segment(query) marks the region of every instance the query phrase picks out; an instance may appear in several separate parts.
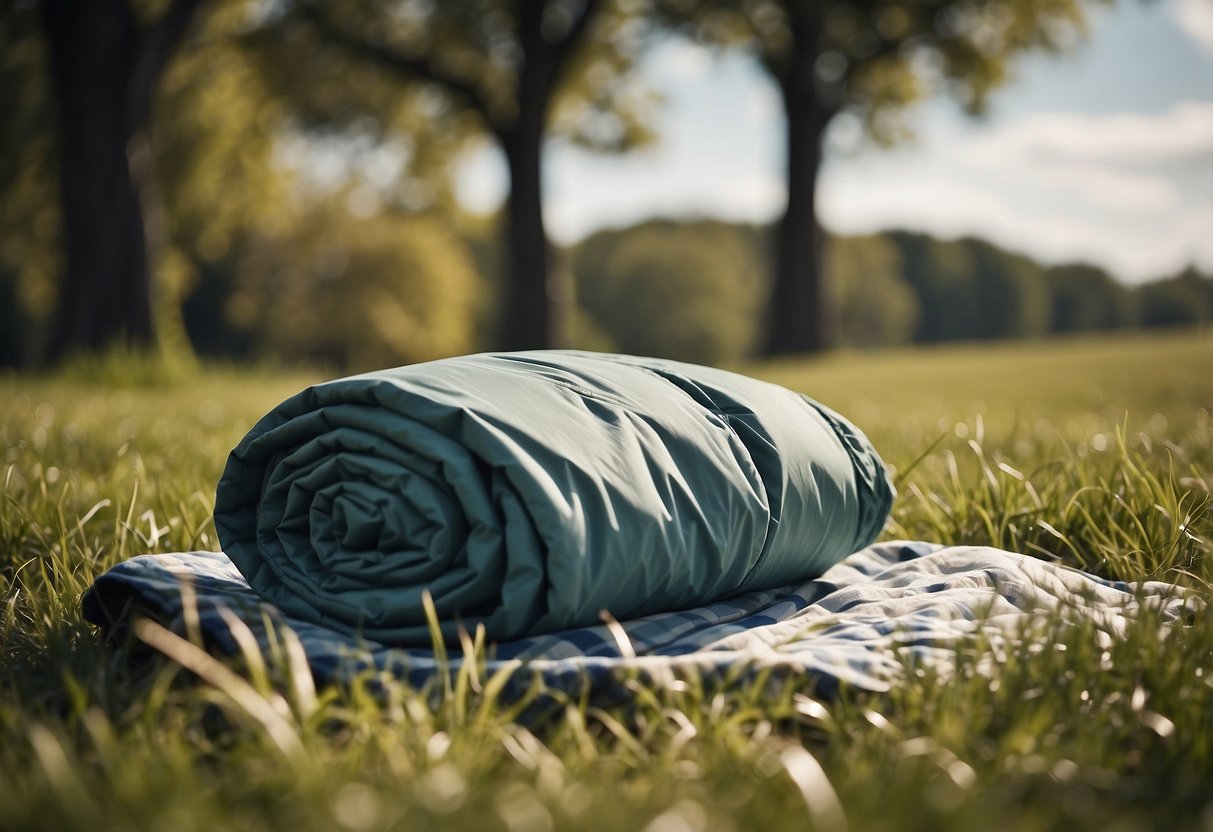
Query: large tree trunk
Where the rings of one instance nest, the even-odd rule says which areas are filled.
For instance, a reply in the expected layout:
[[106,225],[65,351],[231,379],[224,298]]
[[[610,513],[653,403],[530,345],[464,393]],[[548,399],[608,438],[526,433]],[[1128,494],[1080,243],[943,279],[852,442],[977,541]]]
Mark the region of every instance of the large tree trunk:
[[540,349],[552,346],[553,322],[549,285],[547,241],[542,212],[542,126],[524,125],[521,121],[503,141],[510,177],[510,183],[504,226],[505,273],[502,289],[499,339],[504,349]]
[[127,0],[41,0],[58,120],[58,142],[65,264],[47,357],[55,362],[73,353],[96,351],[117,344],[146,350],[157,343],[152,297],[152,273],[143,210],[153,196],[151,160],[145,134],[154,88],[173,50],[185,34],[202,0],[172,0],[157,20],[141,26]]
[[128,147],[135,128],[128,111],[138,32],[133,16],[122,0],[91,0],[83,3],[46,0],[44,10],[59,123],[58,138],[65,263],[48,355],[54,361],[74,352],[93,351],[118,343],[147,348],[155,343],[150,273],[138,193],[129,162]]
[[836,111],[824,105],[814,74],[818,51],[815,46],[817,21],[809,16],[795,19],[796,41],[787,69],[778,79],[784,103],[787,128],[786,166],[787,204],[778,232],[775,274],[771,303],[770,332],[764,351],[769,355],[791,354],[820,351],[833,345],[835,338],[835,319],[830,288],[823,268],[826,237],[817,219],[815,197],[821,163],[825,130]]
[[771,304],[772,313],[767,353],[771,355],[803,353],[824,350],[834,343],[834,328],[832,299],[823,266],[826,236],[817,219],[815,205],[815,193],[822,156],[821,145],[825,124],[804,111],[788,110],[787,205],[778,229],[776,265]]
[[509,167],[510,183],[504,228],[505,269],[499,339],[505,349],[539,349],[553,346],[555,330],[555,297],[550,286],[548,247],[542,207],[542,153],[548,107],[554,90],[558,65],[551,46],[542,35],[543,2],[525,2],[518,5],[517,36],[523,57],[517,81],[517,113],[513,124],[499,136]]

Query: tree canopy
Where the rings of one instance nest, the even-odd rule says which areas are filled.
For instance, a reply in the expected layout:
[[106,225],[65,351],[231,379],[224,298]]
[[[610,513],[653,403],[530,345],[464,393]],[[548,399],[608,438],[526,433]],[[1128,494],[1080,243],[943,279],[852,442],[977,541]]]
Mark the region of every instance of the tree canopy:
[[750,354],[760,327],[760,313],[765,301],[767,281],[757,233],[746,228],[713,221],[679,222],[656,220],[626,230],[593,235],[576,248],[572,260],[579,303],[619,351],[713,364],[735,362]]
[[826,128],[842,112],[859,121],[872,139],[885,144],[907,135],[904,106],[937,92],[948,92],[970,112],[981,112],[991,91],[1010,78],[1013,58],[1028,49],[1060,50],[1070,46],[1084,33],[1088,14],[1083,0],[655,0],[666,23],[707,43],[744,50],[754,55],[779,87],[787,120],[787,206],[779,228],[768,352],[776,353],[823,349],[835,339],[831,295],[823,274],[823,240],[813,202]]
[[[637,84],[632,70],[653,24],[639,0],[562,0],[516,5],[497,0],[443,6],[424,2],[344,4],[331,0],[200,3],[174,49],[163,47],[148,100],[116,102],[113,89],[128,89],[137,57],[169,13],[193,5],[131,2],[123,31],[130,47],[104,97],[119,124],[105,157],[110,181],[129,179],[122,211],[102,199],[91,207],[102,231],[138,219],[138,236],[122,237],[125,263],[148,284],[106,282],[104,268],[76,257],[109,302],[134,285],[159,326],[157,339],[210,354],[318,362],[350,370],[493,346],[531,346],[558,337],[550,311],[563,305],[574,344],[728,363],[749,356],[781,318],[803,328],[787,290],[785,262],[808,242],[832,291],[833,338],[850,347],[1024,336],[1128,326],[1195,325],[1213,319],[1213,279],[1193,270],[1131,290],[1088,264],[1046,267],[976,239],[944,241],[907,231],[833,240],[827,250],[816,223],[806,236],[789,217],[772,229],[713,222],[654,222],[596,235],[563,254],[544,239],[538,173],[544,136],[558,135],[604,151],[620,151],[644,139],[650,98]],[[809,98],[786,98],[790,125],[811,108],[827,121],[842,112],[863,120],[875,141],[893,141],[905,132],[898,116],[914,97],[947,88],[974,111],[1009,70],[1009,55],[1033,45],[1060,49],[1083,22],[1078,0],[1060,0],[1053,12],[1066,26],[1035,41],[1027,35],[1047,17],[1038,0],[875,4],[838,0],[815,4],[660,0],[663,13],[709,42],[753,48],[769,70],[794,87],[792,27],[809,19],[819,25]],[[36,361],[54,328],[56,303],[74,292],[64,276],[72,248],[64,189],[63,118],[44,6],[35,1],[0,19],[0,306],[0,365]],[[467,150],[487,137],[520,164],[506,205],[503,246],[489,244],[493,218],[463,215],[453,195],[452,171]],[[821,132],[809,132],[810,156],[788,164],[815,175]],[[798,193],[790,173],[789,213]]]
[[[427,119],[454,118],[461,129],[473,122],[503,150],[509,173],[509,189],[504,214],[503,244],[505,268],[499,286],[500,318],[496,341],[509,348],[550,346],[556,340],[565,291],[550,270],[542,207],[542,149],[549,129],[595,150],[620,151],[646,137],[642,125],[650,102],[629,71],[644,42],[644,28],[636,19],[638,4],[632,0],[550,0],[521,3],[492,0],[458,3],[340,3],[333,0],[296,0],[265,21],[266,30],[288,32],[305,27],[351,60],[376,69],[396,95],[423,94],[430,103]],[[348,123],[378,111],[359,106],[359,97],[349,97],[324,113],[330,121]]]
[[[369,95],[367,78],[347,75],[340,63],[333,67],[341,78],[325,86],[312,74],[326,63],[309,61],[301,51],[315,44],[292,44],[273,51],[250,40],[250,2],[203,5],[192,29],[159,76],[141,144],[150,155],[139,219],[146,229],[150,255],[147,291],[157,324],[157,340],[176,350],[189,350],[186,335],[202,352],[241,356],[271,353],[296,361],[314,354],[250,337],[230,312],[232,294],[250,298],[267,280],[254,278],[255,264],[272,264],[280,276],[297,273],[303,296],[311,271],[298,229],[322,230],[331,248],[336,237],[363,261],[376,263],[364,280],[385,282],[387,250],[396,251],[401,269],[417,266],[416,272],[395,277],[411,309],[433,311],[433,324],[449,327],[453,338],[425,346],[403,334],[381,344],[372,363],[390,363],[470,348],[471,293],[480,294],[479,282],[470,286],[463,243],[399,212],[450,208],[448,163],[460,146],[450,133],[426,122],[418,96],[392,96],[398,136],[408,136],[407,147],[367,140],[362,122],[345,132],[329,129],[311,112],[323,105],[333,106],[354,89]],[[64,247],[55,114],[50,87],[46,36],[36,8],[0,17],[0,99],[10,116],[0,124],[0,364],[28,365],[44,354],[57,298],[71,290],[62,286]],[[264,66],[276,60],[295,62],[294,83],[312,90],[313,98],[287,96]],[[462,300],[432,303],[428,299],[444,291],[429,285],[449,280],[433,262],[455,263],[449,282]],[[359,276],[342,269],[332,290],[348,285],[352,297],[363,297]],[[354,366],[361,358],[337,349],[322,356],[327,363]],[[336,159],[343,160],[334,176],[316,176]],[[386,165],[393,176],[385,179],[378,171]],[[382,212],[381,222],[360,222]],[[99,289],[120,296],[111,284]],[[411,254],[419,249],[447,254]]]

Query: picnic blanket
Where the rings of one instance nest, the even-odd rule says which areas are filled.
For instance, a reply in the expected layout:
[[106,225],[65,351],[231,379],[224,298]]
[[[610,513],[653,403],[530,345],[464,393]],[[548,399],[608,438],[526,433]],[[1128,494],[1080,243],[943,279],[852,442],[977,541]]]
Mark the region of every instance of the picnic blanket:
[[[844,685],[880,693],[899,680],[907,667],[924,665],[947,671],[958,646],[976,641],[1010,648],[1032,637],[1031,623],[1043,620],[1095,624],[1102,639],[1115,639],[1129,620],[1151,606],[1165,619],[1178,617],[1194,598],[1171,584],[1113,582],[1032,557],[990,548],[903,541],[874,544],[849,556],[816,579],[738,595],[705,605],[497,643],[489,648],[485,673],[512,668],[525,683],[537,676],[548,689],[575,693],[606,688],[633,673],[657,680],[684,671],[724,677],[767,669],[803,676],[823,696]],[[120,626],[136,608],[184,635],[188,619],[196,620],[212,649],[232,655],[241,651],[238,635],[253,636],[268,656],[285,626],[297,634],[314,675],[322,682],[349,680],[364,672],[388,673],[420,687],[445,672],[457,672],[463,659],[455,649],[446,663],[429,648],[398,649],[291,616],[258,596],[224,553],[210,552],[136,556],[100,576],[83,599],[85,617],[106,629]]]
[[392,646],[430,645],[423,594],[429,592],[447,643],[482,624],[497,643],[596,623],[603,609],[620,620],[698,606],[726,597],[809,580],[876,538],[889,511],[893,493],[880,458],[860,431],[835,412],[797,392],[730,372],[671,361],[575,351],[535,351],[464,356],[350,377],[307,388],[263,417],[232,453],[216,493],[215,522],[222,548],[255,592],[293,620]]

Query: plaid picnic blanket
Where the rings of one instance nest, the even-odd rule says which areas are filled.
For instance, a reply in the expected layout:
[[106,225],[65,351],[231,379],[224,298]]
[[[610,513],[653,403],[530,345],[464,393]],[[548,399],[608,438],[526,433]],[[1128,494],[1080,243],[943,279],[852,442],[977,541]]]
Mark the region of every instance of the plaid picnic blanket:
[[[1174,619],[1192,598],[1169,583],[1116,583],[1032,557],[991,548],[899,541],[874,544],[852,555],[815,580],[766,591],[747,592],[716,603],[490,645],[485,673],[513,667],[529,680],[537,674],[548,688],[576,692],[609,686],[630,672],[654,678],[692,670],[714,675],[769,669],[810,677],[818,694],[829,695],[844,685],[876,692],[887,690],[909,666],[924,664],[946,670],[958,644],[981,635],[992,645],[1021,642],[1033,621],[1050,616],[1066,621],[1092,621],[1109,640],[1147,605]],[[426,648],[393,648],[293,618],[258,597],[224,553],[192,552],[135,557],[102,574],[82,599],[86,618],[106,630],[120,627],[135,608],[183,635],[194,620],[213,651],[234,655],[240,652],[238,637],[252,635],[267,653],[281,628],[289,627],[298,637],[314,676],[321,682],[341,682],[368,670],[386,672],[420,687],[443,672],[455,672],[463,660],[456,649],[447,660]],[[234,634],[234,624],[248,629]]]

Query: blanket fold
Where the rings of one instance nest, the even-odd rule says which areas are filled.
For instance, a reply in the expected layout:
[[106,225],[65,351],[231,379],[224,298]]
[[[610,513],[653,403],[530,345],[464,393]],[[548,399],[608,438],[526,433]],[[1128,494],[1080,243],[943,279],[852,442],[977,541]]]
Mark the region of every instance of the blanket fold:
[[223,549],[259,595],[290,617],[393,646],[429,645],[422,595],[430,592],[447,640],[482,623],[496,642],[594,624],[605,609],[618,620],[701,605],[737,593],[764,590],[812,578],[875,539],[888,513],[893,494],[883,464],[862,433],[839,415],[795,392],[724,371],[673,362],[589,353],[548,351],[468,356],[361,375],[311,387],[271,410],[233,451],[216,494],[215,522]]

